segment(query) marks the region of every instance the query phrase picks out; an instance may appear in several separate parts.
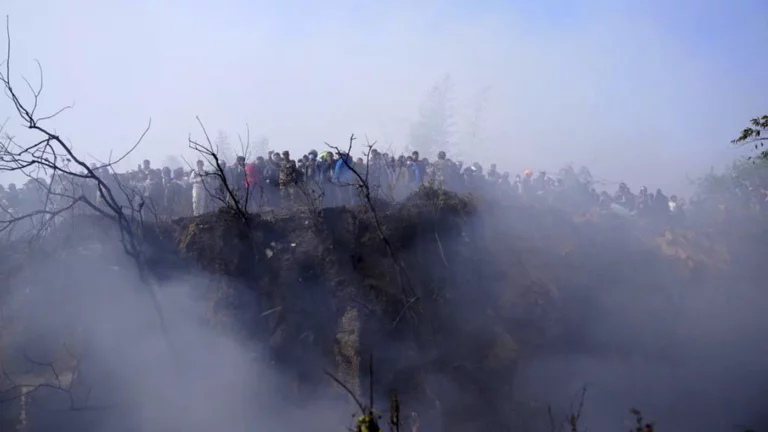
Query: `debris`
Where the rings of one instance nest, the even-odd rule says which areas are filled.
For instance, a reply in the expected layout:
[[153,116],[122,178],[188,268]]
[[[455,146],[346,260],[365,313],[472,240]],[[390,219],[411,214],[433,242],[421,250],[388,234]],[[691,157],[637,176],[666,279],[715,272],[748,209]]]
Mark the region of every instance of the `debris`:
[[264,317],[273,313],[278,312],[281,310],[282,310],[282,306],[280,306],[266,311],[261,314],[261,317]]

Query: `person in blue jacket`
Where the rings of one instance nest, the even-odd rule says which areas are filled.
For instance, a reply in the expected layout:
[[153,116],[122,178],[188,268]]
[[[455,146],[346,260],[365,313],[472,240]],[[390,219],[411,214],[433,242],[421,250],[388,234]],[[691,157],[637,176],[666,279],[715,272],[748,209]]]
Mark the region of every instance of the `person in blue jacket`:
[[354,167],[354,160],[346,153],[340,153],[339,158],[335,165],[332,179],[334,184],[338,185],[339,197],[339,201],[341,205],[352,204],[356,189],[354,186],[356,182],[356,176],[350,167]]
[[355,175],[349,167],[354,167],[354,161],[347,153],[340,153],[340,156],[335,165],[333,176],[333,181],[340,185],[350,185],[355,183]]
[[418,157],[420,156],[418,151],[413,151],[411,156],[412,160],[412,163],[410,167],[412,171],[412,180],[416,185],[420,185],[423,183],[424,173],[424,168],[423,161]]

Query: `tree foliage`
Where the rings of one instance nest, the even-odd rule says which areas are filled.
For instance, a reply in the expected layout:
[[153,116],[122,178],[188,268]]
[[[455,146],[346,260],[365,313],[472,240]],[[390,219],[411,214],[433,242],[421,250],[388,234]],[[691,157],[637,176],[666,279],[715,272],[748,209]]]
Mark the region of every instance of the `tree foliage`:
[[753,145],[758,154],[755,157],[759,159],[768,160],[768,150],[764,149],[764,144],[768,137],[765,132],[768,132],[768,115],[764,115],[751,119],[750,126],[743,129],[738,137],[732,141],[733,144],[741,146],[744,145]]
[[482,145],[485,137],[483,135],[483,127],[485,123],[485,117],[489,96],[490,98],[491,86],[485,86],[476,93],[473,100],[473,105],[470,119],[469,120],[468,136],[466,141],[470,148],[477,148]]

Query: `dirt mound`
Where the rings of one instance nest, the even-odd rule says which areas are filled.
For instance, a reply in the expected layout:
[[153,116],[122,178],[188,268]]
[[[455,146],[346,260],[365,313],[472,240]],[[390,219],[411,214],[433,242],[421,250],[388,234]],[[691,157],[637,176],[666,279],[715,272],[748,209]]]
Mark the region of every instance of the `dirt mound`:
[[367,207],[326,209],[316,216],[297,212],[289,215],[251,218],[247,227],[235,215],[224,212],[174,222],[174,239],[180,257],[220,276],[211,299],[216,315],[270,345],[278,362],[296,374],[299,389],[328,384],[321,367],[330,367],[357,392],[365,387],[368,353],[376,357],[376,384],[381,392],[397,389],[404,405],[433,421],[454,424],[463,431],[486,426],[477,424],[478,419],[511,424],[518,420],[509,408],[518,360],[554,346],[574,346],[583,342],[583,326],[600,313],[582,306],[585,293],[628,302],[625,293],[655,291],[663,300],[657,310],[667,318],[675,301],[675,287],[730,271],[729,255],[722,241],[695,233],[649,227],[611,214],[576,215],[516,202],[499,203],[477,198],[469,198],[425,188],[397,205],[378,204],[375,217]]

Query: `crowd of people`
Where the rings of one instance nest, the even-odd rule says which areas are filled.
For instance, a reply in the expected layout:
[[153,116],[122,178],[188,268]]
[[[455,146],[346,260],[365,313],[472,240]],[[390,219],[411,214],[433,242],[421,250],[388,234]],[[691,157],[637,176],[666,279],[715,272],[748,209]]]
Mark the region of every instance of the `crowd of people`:
[[[230,165],[222,158],[208,161],[198,160],[194,169],[164,167],[157,169],[147,159],[135,170],[119,173],[108,167],[92,165],[91,169],[109,186],[120,205],[138,212],[145,218],[172,218],[200,215],[237,202],[244,211],[257,212],[266,209],[288,209],[300,206],[324,207],[357,204],[361,198],[359,184],[365,183],[374,196],[398,201],[425,184],[461,193],[483,194],[496,197],[513,196],[544,201],[574,210],[597,208],[640,217],[671,216],[684,219],[687,203],[675,195],[667,195],[660,189],[650,193],[644,186],[635,193],[623,182],[613,194],[606,191],[598,192],[588,170],[567,167],[554,174],[529,170],[515,175],[498,171],[496,164],[492,164],[486,169],[478,162],[467,164],[450,158],[441,150],[432,161],[415,151],[408,155],[394,156],[374,149],[364,157],[354,158],[344,152],[312,150],[295,159],[288,151],[270,152],[249,162],[241,155]],[[66,205],[75,197],[82,195],[97,205],[103,205],[96,182],[72,176],[57,175],[51,180],[31,177],[21,188],[12,183],[6,187],[0,186],[0,221],[40,209]],[[768,211],[768,185],[755,185],[734,176],[731,186],[743,207]],[[702,205],[708,202],[700,198],[689,204]]]

